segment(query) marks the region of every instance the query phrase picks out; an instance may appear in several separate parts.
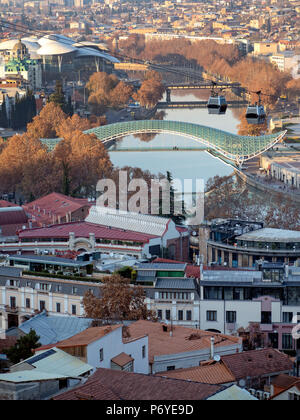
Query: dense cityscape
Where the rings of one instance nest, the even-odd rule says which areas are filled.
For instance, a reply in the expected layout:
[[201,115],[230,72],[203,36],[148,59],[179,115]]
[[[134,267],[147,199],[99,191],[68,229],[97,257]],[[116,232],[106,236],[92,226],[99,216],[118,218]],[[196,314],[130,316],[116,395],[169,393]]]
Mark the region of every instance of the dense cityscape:
[[103,415],[199,415],[199,400],[257,401],[300,400],[300,1],[294,0],[152,0],[0,0],[0,400],[99,400]]

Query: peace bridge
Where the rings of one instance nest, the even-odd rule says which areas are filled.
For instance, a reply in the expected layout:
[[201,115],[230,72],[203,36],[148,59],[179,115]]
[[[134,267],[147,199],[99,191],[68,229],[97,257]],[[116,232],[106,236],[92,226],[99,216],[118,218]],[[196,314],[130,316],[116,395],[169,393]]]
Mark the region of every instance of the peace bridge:
[[[243,162],[261,154],[271,148],[278,143],[284,138],[286,131],[267,135],[257,136],[241,136],[210,127],[191,123],[175,121],[157,120],[140,120],[136,121],[129,121],[110,124],[90,129],[84,132],[88,134],[95,134],[106,146],[111,145],[112,141],[124,136],[142,133],[166,133],[193,139],[199,144],[203,145],[218,155],[235,163],[240,166]],[[49,150],[53,150],[61,139],[42,139],[42,142],[47,146]]]

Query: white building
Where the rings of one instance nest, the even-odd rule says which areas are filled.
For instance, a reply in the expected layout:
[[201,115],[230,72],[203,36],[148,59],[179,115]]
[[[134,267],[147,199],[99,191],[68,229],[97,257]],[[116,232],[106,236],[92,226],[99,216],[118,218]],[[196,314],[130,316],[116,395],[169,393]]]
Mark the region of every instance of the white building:
[[280,53],[273,54],[270,58],[271,63],[277,66],[280,71],[285,72],[289,72],[291,73],[293,78],[296,79],[300,77],[300,55],[296,55],[294,51],[284,51]]

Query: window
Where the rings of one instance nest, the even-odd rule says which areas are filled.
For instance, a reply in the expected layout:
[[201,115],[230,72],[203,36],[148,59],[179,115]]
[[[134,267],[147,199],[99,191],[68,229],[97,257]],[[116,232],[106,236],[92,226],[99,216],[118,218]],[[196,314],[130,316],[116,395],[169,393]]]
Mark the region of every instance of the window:
[[162,310],[159,310],[158,309],[157,314],[158,319],[162,319]]
[[59,313],[61,312],[61,304],[60,303],[56,303],[56,312]]
[[76,315],[76,305],[72,305],[72,315]]
[[73,287],[72,289],[72,293],[75,294],[77,293],[78,289],[77,287]]
[[99,352],[100,357],[100,361],[101,363],[104,359],[104,351],[102,347]]
[[179,310],[178,313],[178,320],[181,321],[183,320],[183,310]]
[[145,358],[146,356],[146,347],[144,344],[142,347],[142,358]]
[[171,316],[170,315],[170,310],[166,310],[166,320],[170,320]]
[[48,289],[49,285],[45,283],[40,283],[40,290],[47,291],[48,291]]
[[217,320],[217,311],[207,311],[207,321],[212,321],[216,322]]
[[300,401],[300,395],[298,394],[294,394],[296,393],[289,392],[289,400],[295,400],[293,401],[297,400]]
[[264,324],[271,324],[272,322],[272,313],[270,312],[262,312],[261,315],[261,323]]
[[229,323],[236,323],[236,311],[226,311],[226,322]]
[[42,311],[46,308],[45,301],[41,300],[43,301],[40,301],[40,311]]
[[284,333],[286,334],[282,334],[282,348],[285,350],[292,350],[293,348],[293,339],[292,334]]
[[26,298],[26,307],[28,310],[31,306],[30,298]]
[[187,321],[191,321],[192,319],[192,311],[191,310],[187,310],[186,313],[186,319]]
[[175,366],[167,366],[167,371],[175,370]]
[[293,312],[283,312],[283,323],[291,323],[293,319]]
[[12,308],[16,308],[16,297],[10,297],[10,307]]

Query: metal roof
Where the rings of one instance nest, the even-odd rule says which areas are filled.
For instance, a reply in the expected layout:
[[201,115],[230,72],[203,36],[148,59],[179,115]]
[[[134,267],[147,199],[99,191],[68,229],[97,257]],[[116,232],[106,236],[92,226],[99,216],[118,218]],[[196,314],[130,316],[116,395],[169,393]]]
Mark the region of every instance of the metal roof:
[[66,339],[90,327],[92,320],[88,318],[83,318],[67,316],[49,316],[44,312],[39,314],[21,324],[18,328],[26,334],[29,333],[31,329],[35,330],[38,336],[40,337],[39,342],[43,345],[53,344]]
[[38,263],[45,264],[50,264],[63,266],[72,267],[77,267],[86,266],[90,264],[90,262],[77,261],[69,259],[62,258],[49,256],[44,256],[30,255],[26,256],[22,255],[19,255],[15,256],[9,256],[9,260],[12,261],[36,262]]
[[197,289],[195,284],[194,279],[190,278],[184,279],[186,278],[160,278],[156,280],[155,289],[167,289],[188,290],[193,290]]
[[242,235],[237,237],[238,240],[252,241],[265,242],[300,242],[300,232],[296,231],[280,229],[268,228],[264,228],[252,232],[246,233]]
[[170,271],[185,271],[187,264],[185,263],[181,264],[175,263],[142,263],[138,265],[137,270],[152,270],[159,271],[163,270]]
[[21,362],[14,366],[14,367],[18,366],[19,367],[25,364],[29,364],[35,368],[34,372],[35,371],[52,374],[56,376],[67,377],[77,377],[82,375],[88,372],[94,370],[92,366],[69,354],[60,349],[54,347],[51,349],[44,350],[42,351],[36,352],[35,356],[29,358]]
[[137,213],[115,210],[111,208],[97,206],[93,206],[90,210],[89,214],[85,220],[88,222],[122,229],[126,226],[126,230],[148,234],[155,236],[163,236],[167,229],[170,222],[174,223],[170,219],[157,216],[148,215]]
[[64,379],[67,377],[64,375],[58,374],[50,372],[45,372],[38,370],[35,369],[31,370],[27,370],[19,371],[11,373],[4,374],[0,374],[0,382],[2,381],[15,383],[30,382],[37,381],[41,381],[57,379]]
[[218,392],[210,397],[207,398],[207,400],[232,400],[236,401],[253,400],[251,401],[257,400],[257,398],[253,396],[246,390],[241,388],[236,385],[231,386],[224,390],[224,389]]

